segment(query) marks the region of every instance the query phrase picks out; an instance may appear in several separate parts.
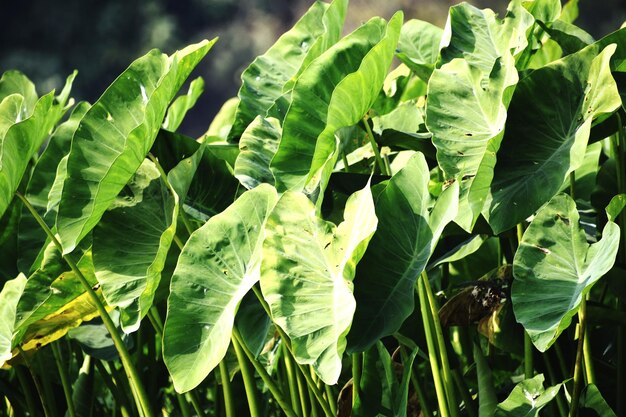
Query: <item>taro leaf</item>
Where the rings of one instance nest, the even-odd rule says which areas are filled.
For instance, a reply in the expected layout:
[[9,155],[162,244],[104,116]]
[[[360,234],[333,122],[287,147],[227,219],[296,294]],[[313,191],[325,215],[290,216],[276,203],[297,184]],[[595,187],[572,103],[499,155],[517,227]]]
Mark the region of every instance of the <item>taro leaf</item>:
[[[38,159],[30,178],[25,194],[26,198],[37,211],[51,229],[53,228],[56,215],[56,208],[60,194],[51,191],[54,181],[59,185],[64,178],[64,171],[60,168],[62,159],[69,153],[71,139],[78,126],[81,119],[90,106],[87,102],[81,102],[73,110],[68,120],[58,126],[50,138],[45,150]],[[38,266],[37,261],[41,256],[48,240],[46,235],[28,209],[23,206],[21,216],[18,240],[19,250],[18,266],[20,270],[33,272]],[[61,172],[57,183],[56,179],[57,172]],[[55,177],[55,181],[50,180]]]
[[[221,160],[211,151],[215,149],[214,144],[208,143],[197,169],[197,174],[191,183],[184,202],[183,208],[186,213],[204,223],[209,217],[224,211],[235,199],[240,184],[233,176],[225,162]],[[161,130],[157,137],[151,152],[159,161],[163,168],[167,171],[171,170],[182,160],[197,152],[201,145],[198,141],[183,135]]]
[[533,15],[535,19],[545,23],[555,21],[561,14],[562,9],[561,4],[561,0],[523,0],[522,4],[526,10],[527,10]]
[[348,0],[335,0],[330,4],[317,1],[290,30],[280,37],[276,43],[264,54],[256,58],[248,68],[242,74],[242,85],[238,94],[240,100],[233,125],[228,137],[232,140],[238,138],[252,121],[258,116],[266,116],[270,108],[290,87],[292,80],[311,62],[339,40],[348,4]]
[[396,364],[392,359],[382,342],[378,342],[363,354],[363,367],[360,380],[358,401],[353,405],[352,416],[356,417],[377,416],[407,417],[408,392],[411,371],[418,349],[414,348],[408,358],[402,362],[401,380],[398,379]]
[[[95,305],[74,272],[69,271],[61,259],[59,251],[51,243],[47,249],[42,266],[29,277],[17,307],[17,313],[13,347],[20,345],[25,350],[36,349],[62,337],[71,329],[98,315]],[[86,252],[81,258],[77,265],[89,284],[93,286],[102,301],[101,292],[98,288],[93,269],[93,265],[90,252]]]
[[12,357],[12,339],[16,318],[16,308],[27,281],[26,276],[20,274],[19,276],[6,282],[0,292],[0,369],[4,363]]
[[622,104],[609,68],[609,61],[615,50],[615,45],[608,46],[599,54],[596,46],[592,45],[576,53],[568,56],[533,72],[519,83],[510,106],[504,141],[500,150],[489,197],[483,211],[485,217],[496,234],[513,227],[528,217],[557,193],[568,174],[579,167],[583,161],[593,119],[612,112]]
[[[514,278],[511,291],[511,298],[517,321],[523,325],[537,349],[543,352],[550,347],[563,330],[568,327],[582,299],[596,282],[613,266],[619,245],[619,228],[612,220],[606,224],[602,233],[602,239],[591,245],[587,243],[583,229],[579,226],[579,215],[573,200],[565,194],[559,194],[540,210],[524,234],[513,262]],[[549,310],[541,306],[550,305]]]
[[397,57],[415,73],[420,78],[424,81],[428,81],[431,74],[435,67],[435,63],[438,57],[441,40],[443,33],[442,29],[427,22],[415,19],[406,22],[402,27],[396,53]]
[[3,253],[0,257],[0,284],[18,275],[20,270],[17,264],[19,254],[18,243],[18,234],[20,222],[20,215],[22,211],[22,201],[16,198],[10,204],[3,216],[0,217],[0,253]]
[[309,194],[323,190],[338,157],[336,133],[339,129],[357,124],[376,100],[392,60],[403,18],[398,11],[387,25],[382,18],[374,18],[343,39],[310,64],[302,74],[295,85],[292,94],[292,101],[283,123],[283,134],[277,151],[270,166],[275,178],[278,190],[305,191]]
[[577,26],[560,20],[557,20],[548,25],[541,25],[551,38],[557,42],[562,49],[564,56],[578,51],[595,42],[594,41],[593,37],[585,31]]
[[427,270],[429,271],[444,263],[448,263],[463,259],[479,250],[487,238],[487,235],[474,235],[464,241],[436,259],[428,263]]
[[190,83],[187,94],[178,97],[173,101],[168,110],[164,121],[162,127],[164,129],[172,132],[176,131],[182,122],[187,112],[194,107],[199,97],[204,92],[204,80],[199,76]]
[[[20,120],[24,120],[30,116],[38,100],[38,96],[36,92],[35,85],[25,75],[18,71],[14,70],[10,70],[3,73],[0,79],[0,102],[10,95],[17,95],[23,98],[19,107]],[[0,130],[0,136],[4,136],[6,129],[4,124],[4,120],[1,121],[0,126],[4,126]],[[16,123],[14,119],[10,120],[10,124]],[[4,112],[2,117],[4,118]]]
[[171,282],[167,317],[164,329],[164,359],[177,391],[182,392],[188,391],[198,385],[223,359],[229,345],[235,315],[242,298],[258,280],[261,255],[261,245],[265,222],[277,199],[275,189],[268,185],[261,185],[245,193],[223,212],[213,217],[203,226],[192,234],[182,251]]
[[[203,136],[205,137],[209,137],[213,140],[219,139],[220,140],[226,140],[234,122],[235,113],[239,102],[239,100],[236,96],[225,101],[222,106],[212,121],[207,131]],[[205,138],[201,138],[201,140],[205,140]]]
[[[40,147],[51,131],[67,110],[66,104],[68,100],[69,91],[77,72],[75,72],[68,77],[64,88],[59,95],[55,96],[53,91],[38,99],[31,110],[25,108],[32,92],[28,93],[29,97],[25,98],[17,93],[7,96],[0,104],[0,133],[4,133],[0,138],[0,218],[9,206],[33,155]],[[4,75],[0,82],[0,89],[9,89],[4,84],[7,79]],[[6,120],[7,114],[11,116],[11,120]],[[6,110],[11,110],[8,114]]]
[[64,253],[70,253],[98,222],[106,210],[140,166],[151,147],[159,131],[168,106],[192,70],[211,48],[215,40],[191,45],[169,57],[155,50],[136,60],[121,74],[94,105],[87,111],[73,137],[67,164],[67,175],[64,182],[57,218],[57,228]]
[[[423,109],[419,109],[415,100],[410,100],[398,104],[396,108],[381,116],[372,117],[373,127],[373,132],[380,135],[386,130],[392,130],[408,134],[416,134],[424,122],[423,115]],[[415,139],[416,143],[419,139]],[[421,136],[415,135],[418,138]]]
[[507,399],[498,405],[495,411],[495,417],[537,417],[541,409],[556,397],[562,384],[560,384],[544,389],[543,385],[544,379],[544,375],[540,374],[533,378],[524,380],[516,385]]
[[517,71],[511,50],[522,50],[526,45],[525,31],[532,23],[532,18],[518,3],[513,2],[504,20],[500,22],[490,9],[482,11],[466,3],[452,7],[444,36],[450,39],[449,45],[441,51],[442,66],[434,71],[429,81],[426,114],[426,124],[433,137],[433,143],[437,148],[437,160],[447,180],[460,179],[460,206],[456,222],[467,231],[471,230],[481,211],[488,193],[498,148],[503,137],[508,105],[518,79]]
[[590,384],[586,386],[581,394],[580,403],[581,408],[587,408],[592,409],[597,412],[600,417],[617,417],[615,413],[611,408],[603,397],[595,384]]
[[324,382],[331,385],[337,383],[341,370],[341,358],[346,346],[346,337],[351,325],[356,305],[352,292],[356,265],[361,258],[376,228],[377,222],[369,182],[364,189],[356,192],[346,202],[343,222],[337,226],[316,216],[314,205],[303,193],[287,192],[282,196],[268,220],[263,248],[263,257],[261,269],[261,286],[263,294],[270,307],[273,321],[284,330],[291,340],[294,355],[298,363],[311,365]]
[[409,161],[405,167],[388,181],[374,188],[376,214],[379,219],[378,228],[358,268],[355,283],[355,297],[357,301],[357,308],[349,339],[350,351],[362,351],[373,345],[379,338],[395,333],[414,309],[414,287],[417,279],[425,267],[445,226],[456,216],[458,204],[458,187],[456,183],[446,189],[435,204],[428,191],[429,170],[423,154],[416,153]]
[[110,209],[105,213],[93,232],[93,259],[97,278],[109,306],[121,308],[121,324],[127,334],[137,330],[141,321],[151,306],[160,281],[166,258],[176,231],[180,197],[184,199],[187,191],[202,157],[205,147],[203,146],[190,157],[181,161],[167,175],[171,189],[164,184],[156,167],[151,161],[145,160],[129,184],[133,195],[120,196]]
[[263,118],[258,115],[250,124],[243,133],[239,142],[239,147],[240,153],[235,163],[234,170],[234,175],[246,189],[251,189],[262,183],[266,183],[274,185],[274,178],[269,166],[271,160],[276,152],[282,131],[279,120],[272,118]]
[[93,409],[96,393],[97,392],[94,386],[95,376],[95,372],[93,364],[94,359],[89,355],[85,355],[82,365],[79,370],[78,375],[71,388],[73,405],[75,409],[75,415],[78,417],[87,417],[93,415]]

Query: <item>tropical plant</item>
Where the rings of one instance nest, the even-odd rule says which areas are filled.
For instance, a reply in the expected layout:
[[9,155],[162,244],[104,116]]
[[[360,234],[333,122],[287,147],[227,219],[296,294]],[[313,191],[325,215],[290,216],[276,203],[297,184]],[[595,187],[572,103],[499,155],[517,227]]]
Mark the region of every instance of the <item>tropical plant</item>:
[[578,416],[592,410],[601,417],[626,414],[626,232],[626,147],[623,100],[626,65],[626,28],[596,40],[573,23],[578,13],[576,0],[511,1],[505,17],[464,3],[451,8],[445,29],[395,13],[388,21],[376,16],[342,38],[347,1],[315,2],[298,23],[244,71],[239,95],[225,104],[204,135],[196,140],[177,131],[203,90],[202,78],[189,82],[187,93],[178,93],[216,41],[203,41],[169,55],[154,50],[133,62],[93,104],[71,100],[72,73],[61,92],[39,96],[32,82],[18,71],[6,71],[0,80],[0,363],[0,415],[5,416],[267,416],[309,417],[326,416]]

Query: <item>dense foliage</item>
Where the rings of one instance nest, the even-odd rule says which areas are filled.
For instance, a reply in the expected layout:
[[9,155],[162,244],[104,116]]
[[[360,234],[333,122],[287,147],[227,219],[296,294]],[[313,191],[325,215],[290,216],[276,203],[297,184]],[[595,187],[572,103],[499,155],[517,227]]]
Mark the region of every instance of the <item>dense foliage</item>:
[[76,73],[69,76],[63,90],[39,96],[32,82],[18,71],[6,71],[0,80],[0,357],[0,416],[168,415],[197,416],[438,416],[449,417],[619,415],[626,413],[626,287],[623,282],[626,263],[626,145],[622,99],[626,68],[626,28],[596,40],[573,23],[578,13],[576,0],[563,5],[557,0],[511,1],[505,17],[464,3],[451,8],[445,29],[397,13],[388,21],[376,16],[342,38],[347,0],[316,2],[294,26],[244,71],[238,97],[226,102],[203,136],[196,140],[176,131],[203,91],[202,79],[185,82],[216,41],[201,41],[169,56],[154,50],[133,62],[94,103],[74,103],[69,94]]

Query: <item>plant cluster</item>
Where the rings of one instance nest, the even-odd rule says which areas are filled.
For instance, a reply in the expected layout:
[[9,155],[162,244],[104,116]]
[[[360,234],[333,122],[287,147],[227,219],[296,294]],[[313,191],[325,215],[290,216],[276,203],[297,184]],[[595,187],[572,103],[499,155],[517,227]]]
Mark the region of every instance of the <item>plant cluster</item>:
[[573,23],[578,13],[576,0],[511,1],[505,17],[464,3],[451,8],[445,29],[397,13],[388,21],[376,16],[342,38],[347,0],[314,3],[298,23],[244,71],[238,97],[226,102],[201,139],[187,137],[177,129],[204,89],[201,77],[192,81],[183,95],[179,90],[216,41],[204,41],[168,55],[154,50],[133,62],[93,104],[71,100],[72,73],[61,91],[38,96],[34,85],[19,71],[6,71],[0,80],[0,362],[0,416],[243,416],[437,416],[448,417],[626,415],[626,245],[626,150],[622,98],[626,67],[626,28],[596,41]]

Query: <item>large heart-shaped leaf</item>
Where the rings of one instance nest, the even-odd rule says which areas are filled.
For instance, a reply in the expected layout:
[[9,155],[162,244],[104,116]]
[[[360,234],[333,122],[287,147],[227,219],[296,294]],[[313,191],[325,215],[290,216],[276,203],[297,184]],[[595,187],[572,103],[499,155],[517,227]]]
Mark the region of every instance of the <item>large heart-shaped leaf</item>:
[[540,374],[533,378],[524,380],[516,385],[507,399],[498,405],[495,413],[495,417],[537,417],[541,409],[556,397],[561,386],[560,384],[544,389],[543,385],[544,375]]
[[198,77],[190,83],[187,94],[177,97],[169,107],[162,127],[166,130],[174,132],[178,129],[188,111],[195,106],[198,99],[204,90],[204,81],[202,77]]
[[396,332],[414,309],[414,287],[417,279],[425,267],[446,224],[453,220],[457,213],[458,203],[458,185],[455,183],[444,191],[435,203],[428,192],[429,168],[422,153],[417,153],[409,161],[406,166],[386,183],[374,187],[376,214],[379,219],[378,227],[357,270],[355,285],[355,297],[357,301],[357,308],[349,339],[350,350],[365,350],[382,337]]
[[203,226],[192,234],[181,253],[171,283],[167,317],[164,330],[164,359],[177,391],[184,392],[196,387],[223,359],[229,345],[235,315],[242,298],[259,279],[259,272],[264,224],[277,199],[276,190],[268,185],[261,185],[245,193],[223,212],[213,217]]
[[495,233],[499,233],[514,226],[528,217],[557,193],[568,174],[582,165],[593,119],[615,111],[622,103],[610,70],[609,64],[616,47],[610,44],[599,55],[597,46],[592,45],[576,53],[568,56],[533,72],[518,85],[510,107],[505,136],[500,150],[490,193],[483,212]]
[[274,45],[264,54],[256,58],[242,74],[242,85],[238,94],[240,100],[236,111],[234,123],[228,137],[234,139],[238,138],[252,121],[258,116],[265,117],[276,100],[280,98],[300,72],[311,62],[339,40],[348,4],[348,0],[335,0],[330,4],[316,1],[291,30],[282,35]]
[[160,129],[168,106],[192,70],[211,48],[216,40],[201,42],[178,51],[169,58],[155,49],[132,63],[114,82],[94,105],[87,111],[73,137],[67,164],[67,174],[63,184],[62,197],[58,208],[57,228],[64,253],[70,253],[98,222],[103,214],[139,167],[150,149]]
[[[0,218],[9,206],[33,155],[39,148],[66,111],[69,91],[76,74],[75,72],[67,78],[65,86],[61,93],[56,97],[53,91],[38,99],[31,109],[28,102],[33,100],[32,93],[22,77],[19,82],[12,77],[3,76],[0,80],[0,89],[4,95],[11,92],[0,103],[0,157]],[[21,91],[25,90],[26,97],[12,90]]]
[[423,80],[427,82],[435,67],[435,63],[439,54],[440,45],[443,34],[442,29],[427,22],[415,19],[406,22],[402,27],[396,54],[398,58]]
[[550,347],[563,330],[568,327],[583,298],[603,275],[611,269],[615,260],[619,244],[620,229],[613,221],[609,221],[603,229],[602,238],[596,243],[589,245],[586,240],[584,231],[579,224],[579,215],[574,201],[566,194],[559,194],[540,210],[524,234],[513,262],[514,279],[511,291],[512,303],[517,321],[523,325],[538,350],[544,351]]
[[262,183],[268,183],[274,186],[274,178],[270,168],[270,162],[276,152],[282,131],[279,120],[272,118],[263,118],[259,116],[251,123],[243,133],[239,142],[240,153],[235,161],[234,174],[244,187],[251,189]]
[[150,308],[165,264],[165,260],[176,231],[180,199],[184,198],[198,166],[205,148],[202,147],[189,158],[183,160],[167,174],[171,188],[167,187],[160,177],[159,171],[151,161],[145,160],[129,185],[132,195],[119,196],[113,207],[105,213],[93,232],[93,260],[97,278],[108,304],[121,309],[121,324],[127,333],[137,330],[141,320]]
[[525,31],[532,23],[532,16],[522,8],[518,2],[512,2],[508,13],[503,21],[499,21],[490,9],[480,10],[466,3],[451,8],[444,38],[449,38],[449,43],[441,52],[440,62],[444,64],[434,71],[429,81],[426,117],[426,124],[433,137],[433,143],[437,148],[437,160],[447,179],[459,179],[461,189],[460,208],[456,222],[467,231],[471,230],[484,204],[493,175],[496,153],[503,137],[508,105],[518,78],[514,57],[511,51],[523,50],[526,45]]
[[366,188],[353,194],[346,203],[343,222],[337,226],[316,216],[314,204],[303,194],[296,192],[286,192],[278,202],[267,223],[261,271],[261,286],[263,294],[270,307],[273,320],[290,337],[295,358],[300,364],[311,364],[322,380],[328,384],[336,384],[341,370],[341,358],[346,346],[346,335],[352,322],[356,304],[352,292],[355,269],[376,229],[377,220],[368,183]]
[[0,292],[0,367],[2,367],[5,361],[11,359],[12,355],[12,340],[16,317],[16,311],[17,305],[26,284],[27,278],[21,273],[17,278],[7,281]]
[[374,18],[343,39],[310,64],[298,79],[291,95],[291,104],[284,119],[282,137],[277,151],[270,165],[279,191],[288,190],[314,192],[320,185],[323,190],[338,157],[335,134],[339,129],[357,124],[375,101],[382,86],[397,44],[403,18],[401,13],[397,13],[387,25],[382,18]]

